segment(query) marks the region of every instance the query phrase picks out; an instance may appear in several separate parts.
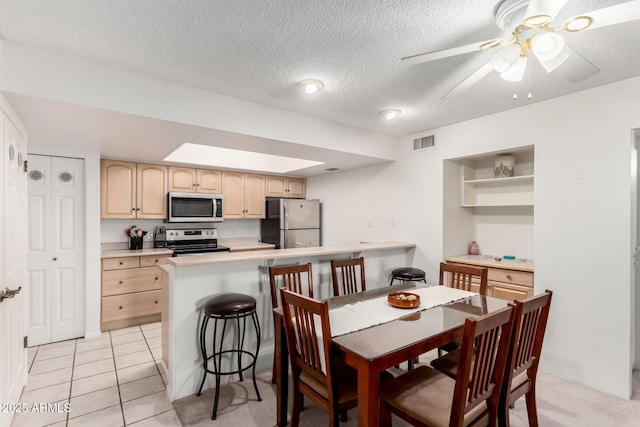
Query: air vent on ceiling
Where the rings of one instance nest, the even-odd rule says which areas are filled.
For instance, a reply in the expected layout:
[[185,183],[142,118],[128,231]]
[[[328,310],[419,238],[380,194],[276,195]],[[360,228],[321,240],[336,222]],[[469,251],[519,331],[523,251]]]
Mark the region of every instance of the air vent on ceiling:
[[414,139],[413,142],[413,150],[415,151],[422,150],[435,147],[435,140],[434,135],[430,135],[420,138]]

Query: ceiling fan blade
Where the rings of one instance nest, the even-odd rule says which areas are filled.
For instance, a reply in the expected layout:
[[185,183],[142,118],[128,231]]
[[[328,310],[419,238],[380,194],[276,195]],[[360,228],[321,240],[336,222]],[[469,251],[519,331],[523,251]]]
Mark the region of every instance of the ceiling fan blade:
[[593,76],[601,70],[594,65],[577,52],[565,44],[564,49],[563,50],[569,53],[568,58],[559,66],[554,71],[573,84]]
[[[427,62],[468,53],[481,50],[481,46],[487,45],[487,48],[492,48],[500,45],[504,43],[504,40],[500,39],[493,39],[474,43],[458,47],[431,52],[405,57],[399,60],[399,64],[405,65],[409,65]],[[495,42],[493,46],[488,47],[488,43],[492,42]]]
[[564,22],[568,22],[579,16],[587,16],[593,19],[592,24],[584,31],[631,21],[640,19],[640,1],[637,0],[604,8],[590,12],[581,14],[571,18]]
[[568,0],[531,0],[524,15],[524,19],[534,16],[547,15],[553,20],[559,11],[564,7]]
[[490,62],[489,61],[455,87],[441,98],[442,99],[454,97],[465,91],[469,89],[482,79],[492,72],[493,68]]

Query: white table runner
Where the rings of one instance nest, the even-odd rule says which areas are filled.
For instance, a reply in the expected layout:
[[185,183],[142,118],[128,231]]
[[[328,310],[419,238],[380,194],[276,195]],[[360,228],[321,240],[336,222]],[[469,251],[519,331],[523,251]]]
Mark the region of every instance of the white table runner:
[[411,309],[398,309],[389,304],[386,295],[373,299],[346,305],[329,311],[332,337],[335,337],[376,325],[392,321],[413,313],[460,300],[477,294],[444,286],[433,286],[428,288],[407,289],[406,291],[419,295],[421,303],[419,307]]

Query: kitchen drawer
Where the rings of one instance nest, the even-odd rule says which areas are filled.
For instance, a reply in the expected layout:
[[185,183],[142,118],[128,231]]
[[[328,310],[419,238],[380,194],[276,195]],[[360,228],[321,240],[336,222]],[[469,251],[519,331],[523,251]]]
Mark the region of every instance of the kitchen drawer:
[[130,257],[110,258],[104,258],[102,261],[102,270],[115,270],[124,269],[137,268],[140,266],[139,262],[139,257],[135,256]]
[[102,276],[102,296],[105,296],[160,289],[161,288],[160,271],[159,267],[142,268],[123,270],[103,271]]
[[527,272],[514,270],[500,269],[488,268],[488,280],[524,286],[533,287],[533,272]]
[[143,316],[160,313],[162,290],[153,291],[124,295],[108,296],[102,298],[102,322],[106,322]]
[[488,294],[493,297],[510,301],[517,300],[522,300],[527,298],[533,295],[533,288],[531,287],[508,284],[501,282],[488,281],[490,282],[488,284],[489,290]]
[[156,256],[150,255],[152,256],[141,256],[140,259],[140,267],[152,267],[154,266],[166,264],[167,260],[167,256],[166,255],[160,256]]

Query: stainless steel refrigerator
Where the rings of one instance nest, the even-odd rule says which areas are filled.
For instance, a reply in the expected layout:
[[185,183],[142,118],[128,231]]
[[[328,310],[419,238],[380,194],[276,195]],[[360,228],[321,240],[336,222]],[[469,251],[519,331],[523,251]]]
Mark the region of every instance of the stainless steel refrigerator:
[[275,244],[277,249],[320,246],[320,202],[316,199],[312,200],[294,199],[266,198],[266,218],[261,221],[261,242]]

